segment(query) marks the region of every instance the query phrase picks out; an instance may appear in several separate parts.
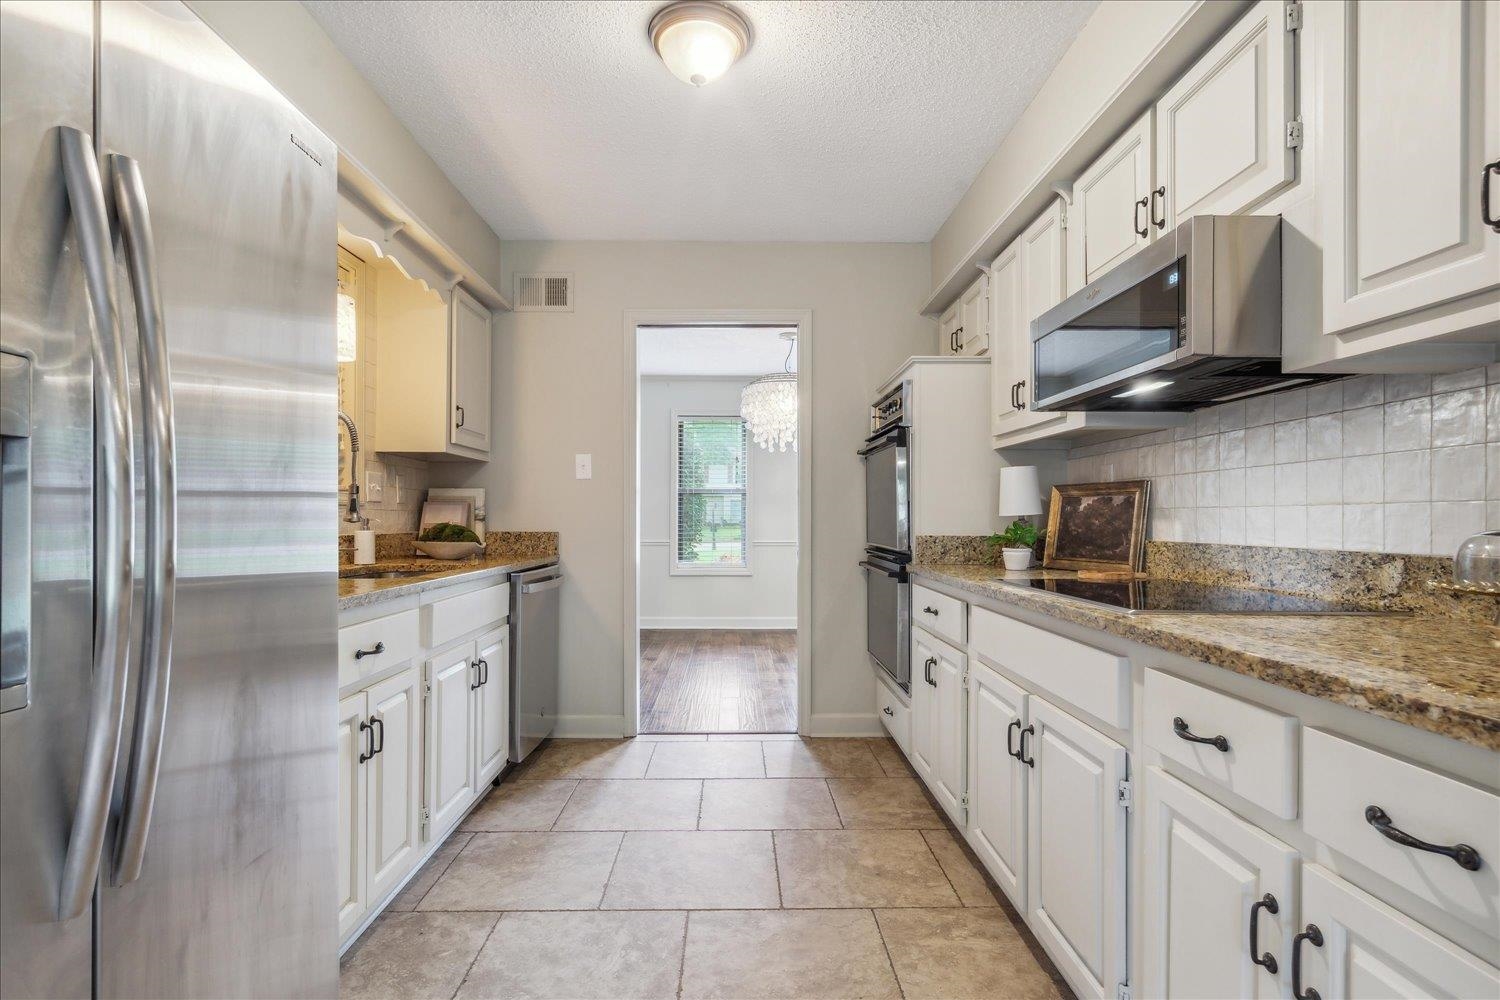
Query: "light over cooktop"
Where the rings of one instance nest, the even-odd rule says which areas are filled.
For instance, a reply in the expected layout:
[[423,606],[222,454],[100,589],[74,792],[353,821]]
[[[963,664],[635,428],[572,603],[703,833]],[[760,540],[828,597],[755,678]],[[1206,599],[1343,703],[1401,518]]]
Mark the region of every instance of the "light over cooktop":
[[1068,578],[1038,579],[1006,578],[1002,582],[1009,586],[1040,591],[1133,614],[1168,613],[1181,614],[1384,615],[1392,612],[1369,609],[1350,603],[1249,588],[1241,588],[1163,579],[1097,581]]

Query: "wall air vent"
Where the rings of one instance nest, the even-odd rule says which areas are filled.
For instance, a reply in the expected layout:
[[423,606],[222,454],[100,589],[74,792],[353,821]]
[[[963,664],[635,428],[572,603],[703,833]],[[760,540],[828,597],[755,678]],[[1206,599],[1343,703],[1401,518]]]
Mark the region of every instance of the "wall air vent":
[[573,304],[571,274],[557,273],[530,273],[516,275],[515,303],[514,308],[516,312],[573,312]]

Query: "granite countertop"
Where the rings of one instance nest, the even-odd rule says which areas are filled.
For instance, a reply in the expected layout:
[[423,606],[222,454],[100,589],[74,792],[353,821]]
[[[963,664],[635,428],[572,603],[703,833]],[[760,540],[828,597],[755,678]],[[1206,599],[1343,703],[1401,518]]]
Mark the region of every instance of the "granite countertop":
[[1500,630],[1478,622],[1423,616],[1331,616],[1163,614],[1131,615],[1037,590],[1005,586],[1002,578],[1075,575],[1039,570],[1010,574],[995,566],[920,562],[911,567],[912,575],[997,601],[1095,629],[1484,748],[1500,751]]
[[[373,564],[361,566],[341,565],[338,590],[340,610],[366,606],[394,598],[417,594],[434,589],[544,566],[557,561],[557,554],[539,554],[533,550],[520,552],[486,552],[483,558],[449,561],[413,556],[382,559]],[[372,573],[421,571],[423,575],[394,578],[371,578]]]

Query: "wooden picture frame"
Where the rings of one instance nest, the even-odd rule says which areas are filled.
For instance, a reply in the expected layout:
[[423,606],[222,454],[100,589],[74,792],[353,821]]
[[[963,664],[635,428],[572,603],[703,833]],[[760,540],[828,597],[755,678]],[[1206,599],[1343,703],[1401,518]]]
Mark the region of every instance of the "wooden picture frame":
[[1146,526],[1150,481],[1143,479],[1103,483],[1070,484],[1052,487],[1043,562],[1045,568],[1120,572],[1129,573],[1139,572],[1144,562]]

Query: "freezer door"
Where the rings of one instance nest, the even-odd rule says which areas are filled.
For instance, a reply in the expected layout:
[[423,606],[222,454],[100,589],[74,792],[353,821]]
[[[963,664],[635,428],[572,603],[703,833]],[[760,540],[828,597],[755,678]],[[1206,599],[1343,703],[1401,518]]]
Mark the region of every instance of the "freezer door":
[[[90,694],[93,410],[89,322],[60,160],[59,126],[93,130],[93,11],[90,2],[25,3],[0,1],[0,336],[0,359],[5,365],[4,485],[0,503],[4,650],[0,710],[0,997],[89,997],[92,960],[91,907],[66,922],[57,917],[62,868],[76,809]],[[19,411],[17,392],[30,392],[29,414]]]
[[[98,145],[108,184],[135,160],[151,230],[176,429],[176,599],[162,749],[140,875],[131,882],[123,842],[111,843],[99,886],[98,995],[102,997],[332,996],[337,992],[336,829],[336,167],[337,149],[182,4],[107,1],[100,8]],[[139,372],[138,280],[121,254],[121,306],[134,367]],[[152,715],[128,708],[131,759],[152,736]],[[125,816],[151,780],[128,787],[123,754],[115,810]],[[137,614],[131,691],[139,690],[142,618]],[[143,550],[136,558],[138,580],[150,562]]]

